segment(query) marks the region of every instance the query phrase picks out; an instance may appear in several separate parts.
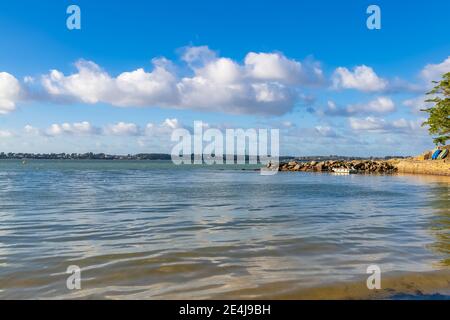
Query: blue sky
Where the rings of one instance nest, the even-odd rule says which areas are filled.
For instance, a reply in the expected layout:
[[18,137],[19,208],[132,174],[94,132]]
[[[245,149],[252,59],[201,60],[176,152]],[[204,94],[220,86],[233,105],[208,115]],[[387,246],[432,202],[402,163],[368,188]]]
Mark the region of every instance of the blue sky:
[[[170,152],[170,130],[177,127],[191,127],[195,119],[220,128],[281,128],[281,153],[298,155],[327,154],[365,155],[414,154],[432,147],[431,140],[419,124],[425,115],[418,110],[431,80],[450,70],[450,26],[448,20],[450,2],[434,0],[406,3],[402,1],[214,1],[20,1],[0,2],[0,152],[108,152],[113,153]],[[366,9],[371,3],[381,7],[382,30],[368,30]],[[71,3],[81,7],[81,30],[68,30],[66,9]]]

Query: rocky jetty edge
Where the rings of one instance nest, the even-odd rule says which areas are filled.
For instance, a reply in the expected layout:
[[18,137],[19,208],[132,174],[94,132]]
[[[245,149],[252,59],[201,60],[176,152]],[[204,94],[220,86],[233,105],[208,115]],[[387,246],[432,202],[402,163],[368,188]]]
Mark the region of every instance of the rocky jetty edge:
[[[294,160],[287,162],[281,162],[279,165],[269,163],[266,167],[276,171],[277,165],[279,171],[289,171],[320,172],[334,172],[333,169],[350,169],[353,173],[370,174],[390,174],[397,173],[420,174],[433,175],[450,176],[450,157],[438,160],[431,160],[431,155],[432,151],[428,151],[423,154],[418,156],[404,159],[374,160],[342,160],[312,161],[306,162],[304,161]],[[440,149],[450,149],[450,145],[440,147]]]
[[[393,173],[397,172],[397,168],[389,161],[381,160],[354,160],[350,161],[336,160],[330,160],[328,161],[312,161],[308,162],[292,161],[280,163],[278,167],[279,171],[293,171],[316,172],[333,172],[333,169],[338,169],[342,168],[349,169],[357,173]],[[273,165],[269,163],[266,168],[272,168]]]

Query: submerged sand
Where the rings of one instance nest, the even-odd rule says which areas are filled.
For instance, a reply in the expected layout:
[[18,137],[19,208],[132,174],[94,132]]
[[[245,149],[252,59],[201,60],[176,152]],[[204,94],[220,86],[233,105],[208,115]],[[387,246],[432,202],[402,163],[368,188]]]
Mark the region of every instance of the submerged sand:
[[219,298],[228,299],[249,299],[256,298],[260,299],[291,300],[348,300],[383,299],[450,299],[450,269],[436,271],[415,273],[393,273],[386,276],[382,276],[381,283],[381,289],[368,290],[366,283],[367,278],[363,278],[358,281],[346,282],[332,284],[310,288],[295,289],[292,282],[284,282],[269,284],[250,289],[241,290],[227,293]]

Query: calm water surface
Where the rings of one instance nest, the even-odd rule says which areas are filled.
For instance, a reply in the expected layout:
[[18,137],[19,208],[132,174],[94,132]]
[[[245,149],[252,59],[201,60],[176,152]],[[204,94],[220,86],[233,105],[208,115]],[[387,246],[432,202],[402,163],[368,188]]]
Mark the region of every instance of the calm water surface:
[[[209,167],[183,166],[177,167],[168,162],[98,161],[28,161],[25,165],[18,161],[0,161],[0,298],[212,298],[220,296],[243,297],[237,293],[252,289],[252,299],[268,293],[261,289],[270,286],[279,290],[316,287],[330,283],[351,281],[365,277],[367,265],[378,264],[384,272],[422,272],[450,268],[450,244],[449,179],[423,176],[372,176],[358,175],[342,176],[308,173],[280,173],[274,176],[262,176],[256,172],[233,166]],[[66,288],[66,269],[70,264],[82,267],[82,290],[71,291]]]

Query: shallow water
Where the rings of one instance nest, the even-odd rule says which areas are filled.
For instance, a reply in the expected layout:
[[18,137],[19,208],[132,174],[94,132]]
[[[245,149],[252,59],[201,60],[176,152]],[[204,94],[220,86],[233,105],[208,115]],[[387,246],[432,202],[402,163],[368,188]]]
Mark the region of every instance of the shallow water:
[[[110,161],[28,161],[25,165],[18,161],[0,161],[0,298],[185,298],[244,297],[243,292],[251,291],[247,298],[267,297],[266,288],[278,288],[270,294],[317,287],[338,282],[351,282],[366,277],[366,268],[373,263],[379,265],[383,273],[449,270],[450,244],[449,179],[444,177],[363,175],[338,176],[318,173],[281,173],[269,177],[237,166],[175,166],[168,162]],[[66,270],[69,265],[81,266],[82,290],[68,290],[66,286]]]

